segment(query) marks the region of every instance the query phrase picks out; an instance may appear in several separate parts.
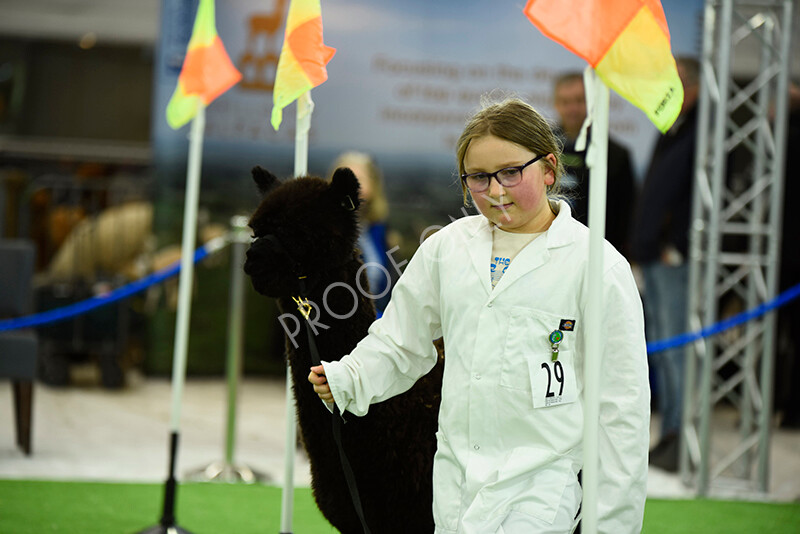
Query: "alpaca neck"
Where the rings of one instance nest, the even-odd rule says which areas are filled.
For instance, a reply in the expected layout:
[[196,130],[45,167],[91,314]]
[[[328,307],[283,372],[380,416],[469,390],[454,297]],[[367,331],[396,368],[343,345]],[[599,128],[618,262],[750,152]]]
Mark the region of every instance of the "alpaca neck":
[[370,324],[376,319],[373,299],[369,298],[367,277],[360,260],[355,259],[340,268],[332,270],[314,284],[306,296],[312,308],[308,321],[303,315],[292,297],[283,297],[278,301],[282,313],[291,313],[296,319],[295,325],[299,325],[288,344],[290,360],[296,380],[301,379],[305,381],[311,361],[306,329],[310,329],[320,357],[324,362],[337,360],[347,353],[365,336]]
[[[322,438],[316,435],[306,435],[306,431],[322,424],[329,425],[330,415],[325,409],[321,409],[321,402],[307,380],[310,367],[318,363],[312,360],[308,329],[321,361],[337,361],[350,352],[366,334],[375,317],[374,303],[371,299],[363,295],[358,285],[366,292],[368,285],[364,270],[359,271],[361,261],[355,261],[337,270],[338,274],[315,284],[307,297],[314,307],[307,321],[291,297],[281,297],[278,302],[282,314],[289,313],[294,316],[299,327],[293,337],[287,339],[287,353],[293,379],[293,387],[301,426],[304,430],[304,439],[309,450],[317,451],[316,445],[319,440],[323,450],[330,449],[324,454],[335,453],[335,448],[329,448],[328,436]],[[356,278],[359,274],[362,278],[357,285]]]

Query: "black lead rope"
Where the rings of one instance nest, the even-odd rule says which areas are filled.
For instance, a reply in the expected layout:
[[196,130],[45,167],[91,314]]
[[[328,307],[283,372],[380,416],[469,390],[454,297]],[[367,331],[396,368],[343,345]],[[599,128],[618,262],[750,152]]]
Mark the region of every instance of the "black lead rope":
[[[308,292],[306,285],[306,276],[299,274],[302,272],[299,264],[274,235],[270,234],[262,237],[272,243],[274,247],[289,259],[292,271],[297,275],[301,298],[293,298],[305,320],[305,327],[312,364],[316,366],[321,365],[321,360],[310,324],[310,315],[312,307],[307,298]],[[364,534],[371,534],[365,519],[362,506],[353,471],[345,452],[342,441],[341,428],[343,417],[339,410],[338,406],[334,403],[332,426],[333,437],[338,449],[340,460],[353,505],[362,525]],[[350,211],[354,208],[352,200],[346,196],[350,206],[342,206]]]
[[[341,428],[343,417],[340,413],[338,406],[334,403],[332,425],[334,440],[337,446],[341,464],[354,507],[363,528],[364,534],[371,534],[366,522],[353,470],[346,455],[342,441]],[[306,290],[304,277],[300,277],[299,281],[302,298],[294,298],[299,310],[306,320],[305,327],[311,359],[314,366],[321,365],[321,361],[311,328],[309,324],[310,320],[311,306],[306,297]]]

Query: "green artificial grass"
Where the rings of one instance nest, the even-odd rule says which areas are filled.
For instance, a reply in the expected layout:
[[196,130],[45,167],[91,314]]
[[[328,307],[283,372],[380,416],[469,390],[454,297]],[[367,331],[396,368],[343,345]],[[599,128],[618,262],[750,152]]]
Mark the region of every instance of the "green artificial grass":
[[[27,481],[0,481],[0,534],[43,534],[51,532],[69,534],[132,534],[158,524],[162,513],[163,484],[139,484]],[[176,505],[176,523],[194,534],[277,534],[280,530],[281,502],[281,489],[272,486],[211,483],[187,483],[178,485]],[[309,488],[298,488],[295,492],[293,521],[294,533],[335,533],[334,529],[326,521],[316,507]]]
[[647,534],[700,534],[711,533],[740,534],[800,534],[800,503],[766,503],[737,501],[695,500],[662,500],[648,499],[645,509],[643,532]]
[[[133,484],[0,480],[0,534],[43,534],[53,532],[71,534],[133,534],[158,523],[162,512],[163,484]],[[273,486],[211,483],[186,483],[178,486],[176,513],[177,524],[195,534],[276,534],[280,532],[281,489]],[[648,534],[718,533],[733,534],[797,534],[800,530],[800,503],[776,504],[703,500],[652,500],[647,500],[643,533]],[[336,532],[318,512],[309,488],[296,488],[292,532],[299,534],[331,534]]]

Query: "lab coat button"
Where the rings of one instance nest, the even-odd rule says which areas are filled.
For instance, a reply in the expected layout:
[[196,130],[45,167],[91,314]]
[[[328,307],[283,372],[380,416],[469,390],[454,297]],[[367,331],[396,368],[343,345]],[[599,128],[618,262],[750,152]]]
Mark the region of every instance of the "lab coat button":
[[490,303],[487,303],[487,307],[492,307],[493,303],[492,302],[488,302]]
[[476,373],[474,376],[475,380],[479,380],[481,379],[481,375]]
[[475,443],[474,448],[476,451],[480,449],[480,447],[477,443],[476,445]]

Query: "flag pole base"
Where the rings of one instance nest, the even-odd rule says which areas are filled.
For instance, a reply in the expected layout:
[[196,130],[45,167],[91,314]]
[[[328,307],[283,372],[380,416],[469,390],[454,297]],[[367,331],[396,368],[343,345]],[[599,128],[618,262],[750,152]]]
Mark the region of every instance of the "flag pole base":
[[192,534],[191,532],[175,524],[175,502],[178,485],[174,475],[178,449],[179,435],[178,431],[175,430],[170,433],[169,454],[169,474],[164,486],[163,505],[163,510],[159,524],[137,532],[136,534]]
[[181,527],[176,525],[169,526],[159,525],[154,526],[138,532],[137,534],[192,534],[191,532]]
[[271,477],[264,473],[252,469],[245,465],[237,464],[232,464],[225,461],[218,461],[210,464],[206,467],[191,471],[186,474],[186,479],[198,482],[207,482],[240,483],[252,484],[258,482],[264,483],[271,481]]

